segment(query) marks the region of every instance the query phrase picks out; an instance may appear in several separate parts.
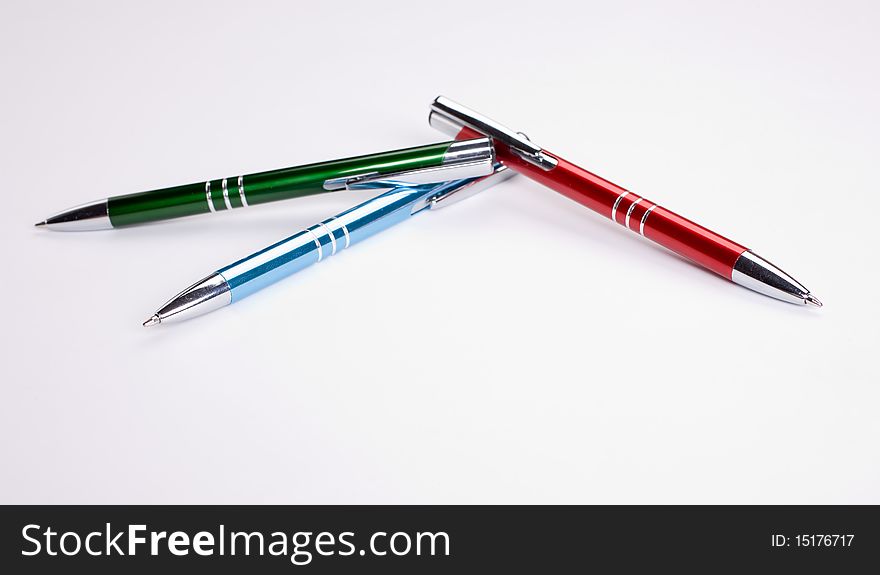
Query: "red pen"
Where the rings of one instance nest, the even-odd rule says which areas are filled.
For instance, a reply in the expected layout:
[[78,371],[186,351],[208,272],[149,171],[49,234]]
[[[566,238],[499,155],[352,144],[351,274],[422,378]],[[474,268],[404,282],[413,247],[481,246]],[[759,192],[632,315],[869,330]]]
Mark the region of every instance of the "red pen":
[[747,248],[734,242],[565,160],[532,143],[524,134],[515,132],[466,107],[441,96],[432,103],[429,122],[432,126],[459,139],[487,136],[493,138],[498,159],[512,169],[541,183],[680,255],[695,262],[735,283],[786,302],[821,307],[821,302],[805,287],[783,271]]

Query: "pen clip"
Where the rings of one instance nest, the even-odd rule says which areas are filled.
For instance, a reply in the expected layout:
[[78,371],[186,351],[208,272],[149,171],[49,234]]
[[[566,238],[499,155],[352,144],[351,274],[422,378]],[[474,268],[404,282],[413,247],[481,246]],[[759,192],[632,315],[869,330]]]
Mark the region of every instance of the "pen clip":
[[[441,166],[411,170],[393,173],[385,173],[373,172],[325,182],[325,189],[342,190],[382,189],[405,186],[414,187],[448,181],[481,177],[492,173],[492,159],[487,159]],[[338,186],[332,188],[327,185]]]
[[556,159],[544,153],[541,147],[531,142],[526,135],[520,132],[515,132],[467,107],[457,103],[443,96],[438,96],[432,104],[429,116],[429,124],[443,132],[454,136],[458,134],[462,128],[467,127],[491,138],[506,146],[515,154],[524,160],[546,171],[555,168],[558,163]]
[[325,180],[323,188],[329,191],[360,189],[373,189],[403,186],[416,186],[463,179],[476,178],[492,174],[495,161],[494,146],[489,138],[481,137],[476,139],[453,142],[446,151],[441,164],[427,167],[389,172],[374,171]]
[[433,210],[449,206],[468,198],[488,188],[504,181],[514,176],[516,173],[500,163],[495,163],[495,173],[490,175],[475,179],[467,185],[455,188],[451,190],[441,190],[436,194],[426,199],[427,208]]

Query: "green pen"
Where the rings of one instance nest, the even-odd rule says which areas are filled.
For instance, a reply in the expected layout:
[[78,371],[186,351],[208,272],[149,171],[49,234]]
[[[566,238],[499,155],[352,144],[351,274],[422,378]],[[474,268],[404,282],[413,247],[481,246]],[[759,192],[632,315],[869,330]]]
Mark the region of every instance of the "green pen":
[[220,179],[106,198],[78,206],[56,214],[36,224],[53,230],[76,231],[109,229],[181,217],[215,212],[322,193],[348,189],[350,185],[382,180],[414,184],[427,184],[472,177],[475,165],[490,172],[495,156],[491,141],[486,137],[416,147]]

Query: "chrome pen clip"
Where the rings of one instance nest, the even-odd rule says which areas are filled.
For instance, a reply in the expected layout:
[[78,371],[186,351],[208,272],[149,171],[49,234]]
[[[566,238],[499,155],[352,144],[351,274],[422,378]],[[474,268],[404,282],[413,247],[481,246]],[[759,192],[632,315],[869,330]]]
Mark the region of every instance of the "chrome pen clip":
[[474,111],[443,96],[438,96],[432,104],[429,116],[429,124],[447,134],[455,136],[465,127],[490,137],[505,146],[522,159],[546,171],[555,168],[558,163],[556,159],[544,153],[541,147],[531,142],[526,135],[520,132],[515,132],[504,126]]
[[504,181],[514,176],[516,172],[499,163],[495,163],[495,171],[493,174],[475,179],[467,185],[456,188],[450,191],[440,191],[426,200],[428,209],[436,209],[446,207],[468,198],[488,188]]
[[491,140],[487,137],[453,142],[446,151],[441,164],[417,169],[386,172],[375,171],[326,180],[323,186],[325,190],[332,191],[369,188],[387,188],[399,186],[415,186],[438,183],[448,181],[475,178],[492,174],[495,161],[495,151]]

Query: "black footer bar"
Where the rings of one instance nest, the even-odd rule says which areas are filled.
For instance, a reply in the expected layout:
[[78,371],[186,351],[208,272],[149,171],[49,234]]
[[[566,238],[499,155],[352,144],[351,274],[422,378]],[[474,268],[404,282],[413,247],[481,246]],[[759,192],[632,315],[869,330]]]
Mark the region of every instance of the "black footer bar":
[[424,506],[406,507],[364,506],[13,506],[0,509],[2,565],[14,568],[6,573],[67,572],[71,570],[93,573],[189,573],[200,570],[258,573],[338,573],[342,572],[427,573],[475,572],[482,569],[505,573],[595,570],[623,572],[672,568],[680,572],[763,572],[771,568],[787,572],[843,572],[880,566],[880,508],[871,506]]

